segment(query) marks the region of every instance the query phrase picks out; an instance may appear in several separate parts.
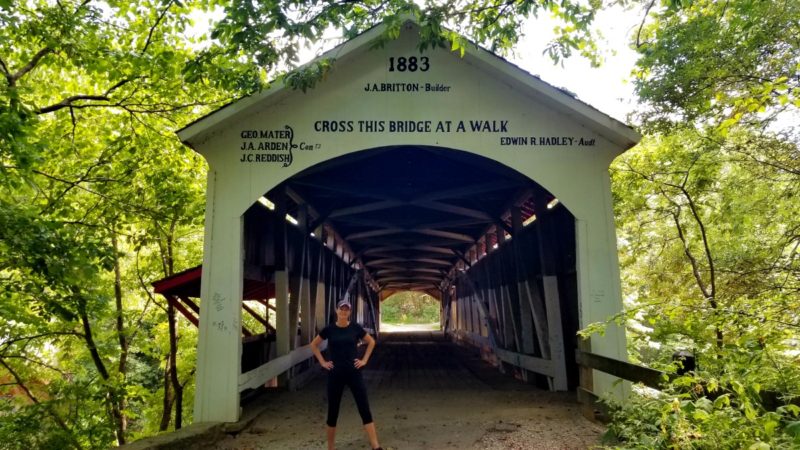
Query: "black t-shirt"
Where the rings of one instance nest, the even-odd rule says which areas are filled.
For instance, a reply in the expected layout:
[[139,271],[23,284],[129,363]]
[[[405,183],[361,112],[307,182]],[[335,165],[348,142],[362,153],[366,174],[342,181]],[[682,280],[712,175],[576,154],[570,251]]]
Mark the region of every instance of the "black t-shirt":
[[354,361],[357,357],[357,342],[367,334],[362,326],[355,322],[351,322],[347,327],[339,327],[334,323],[327,326],[319,333],[320,337],[328,341],[327,352],[329,360],[333,362],[335,369],[354,369]]

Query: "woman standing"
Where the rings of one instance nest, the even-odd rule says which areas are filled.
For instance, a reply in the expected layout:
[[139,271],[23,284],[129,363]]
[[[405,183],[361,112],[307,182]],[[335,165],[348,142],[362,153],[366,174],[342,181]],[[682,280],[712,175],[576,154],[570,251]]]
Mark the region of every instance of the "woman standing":
[[[336,322],[325,327],[311,342],[312,351],[322,367],[328,371],[327,390],[328,403],[327,424],[327,442],[329,450],[334,450],[336,427],[341,399],[345,385],[349,387],[353,395],[372,449],[381,449],[378,441],[376,429],[371,415],[365,386],[360,369],[366,365],[376,345],[375,340],[359,324],[350,321],[351,305],[347,299],[342,299],[337,305],[337,318]],[[362,339],[367,343],[367,349],[362,359],[357,358],[357,342]],[[319,349],[322,340],[328,340],[328,360],[324,359]]]

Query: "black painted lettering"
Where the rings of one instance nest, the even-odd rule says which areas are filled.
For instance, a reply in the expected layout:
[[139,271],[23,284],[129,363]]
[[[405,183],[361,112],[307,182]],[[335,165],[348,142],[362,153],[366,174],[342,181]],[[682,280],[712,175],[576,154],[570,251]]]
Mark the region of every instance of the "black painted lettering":
[[430,67],[430,63],[429,58],[424,56],[422,57],[411,56],[409,57],[402,56],[398,57],[389,57],[389,72],[405,72],[428,71]]

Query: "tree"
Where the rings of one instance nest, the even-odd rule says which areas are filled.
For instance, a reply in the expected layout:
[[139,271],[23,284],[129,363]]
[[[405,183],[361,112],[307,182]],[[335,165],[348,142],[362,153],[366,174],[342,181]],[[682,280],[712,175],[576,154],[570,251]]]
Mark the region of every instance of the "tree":
[[[145,295],[132,263],[137,249],[154,247],[162,254],[161,276],[169,275],[177,264],[186,266],[185,251],[175,252],[180,233],[191,232],[190,246],[198,247],[197,231],[202,214],[203,167],[201,159],[182,147],[170,130],[195,114],[236,94],[185,82],[183,69],[196,54],[181,35],[186,29],[188,12],[205,6],[201,1],[189,5],[177,2],[30,2],[0,3],[0,209],[5,220],[0,230],[4,250],[0,260],[3,275],[3,303],[11,313],[3,316],[2,364],[17,387],[40,386],[42,392],[25,388],[11,413],[0,418],[2,432],[28,437],[34,442],[42,438],[41,446],[108,447],[110,435],[120,444],[128,439],[130,419],[135,419],[145,407],[136,385],[168,352],[153,354],[146,333],[154,330],[163,317],[152,313],[153,300]],[[44,411],[44,424],[53,423],[56,434],[42,434],[15,419]],[[27,437],[4,440],[26,447]],[[137,422],[134,431],[147,426]],[[177,364],[168,364],[168,374]]]
[[635,74],[636,92],[646,109],[641,116],[645,123],[654,126],[689,122],[701,126],[709,124],[726,128],[738,123],[766,124],[800,109],[800,79],[797,75],[800,56],[800,5],[793,1],[766,2],[739,0],[720,2],[711,0],[687,1],[674,0],[659,9],[654,1],[647,2],[647,12],[633,44],[640,55]]
[[661,3],[644,2],[646,14],[632,44],[641,54],[635,73],[636,90],[644,106],[636,116],[650,136],[614,163],[613,176],[621,262],[632,360],[674,372],[670,356],[675,349],[692,349],[699,358],[699,369],[670,383],[660,395],[637,395],[616,414],[609,432],[627,446],[655,448],[763,448],[797,445],[799,408],[790,404],[776,408],[766,405],[761,390],[771,390],[786,402],[800,394],[800,375],[793,349],[800,332],[795,306],[798,290],[800,227],[797,217],[798,173],[798,140],[791,117],[798,110],[798,6],[796,2],[704,1],[670,1]]

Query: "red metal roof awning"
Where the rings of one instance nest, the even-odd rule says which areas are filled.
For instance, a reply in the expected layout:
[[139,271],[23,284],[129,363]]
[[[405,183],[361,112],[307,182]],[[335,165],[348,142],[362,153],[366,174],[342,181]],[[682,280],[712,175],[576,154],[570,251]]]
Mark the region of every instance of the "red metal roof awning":
[[[202,275],[202,265],[200,265],[186,270],[168,277],[158,280],[152,283],[156,294],[199,298]],[[263,300],[275,297],[275,291],[274,282],[267,281],[244,279],[243,300]]]

